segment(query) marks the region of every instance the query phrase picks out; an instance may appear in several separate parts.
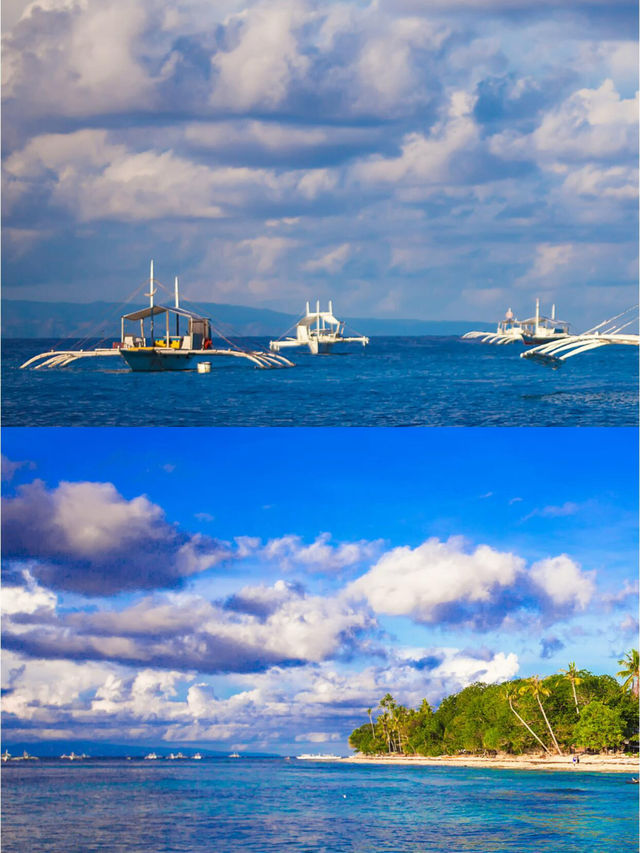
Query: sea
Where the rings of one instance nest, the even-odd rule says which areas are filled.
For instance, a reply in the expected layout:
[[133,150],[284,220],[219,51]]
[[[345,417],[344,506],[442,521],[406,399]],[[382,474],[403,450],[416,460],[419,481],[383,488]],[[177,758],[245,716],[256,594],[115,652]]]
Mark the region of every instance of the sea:
[[[455,337],[427,337],[374,337],[368,347],[356,346],[348,353],[313,356],[298,349],[287,353],[297,365],[291,369],[260,370],[243,359],[221,358],[208,374],[189,372],[132,373],[119,358],[83,359],[63,368],[18,369],[27,358],[54,347],[61,348],[60,340],[3,340],[3,426],[362,426],[636,426],[638,422],[638,348],[612,345],[569,359],[557,370],[519,357],[522,345],[492,346]],[[242,346],[268,349],[268,338],[240,339]]]
[[174,853],[298,851],[326,851],[330,853],[463,853],[496,853],[622,853],[637,850],[638,814],[637,788],[627,774],[496,770],[473,768],[361,765],[265,758],[215,759],[197,761],[89,760],[78,762],[44,761],[9,764],[2,767],[2,848],[5,853],[88,853],[92,851]]

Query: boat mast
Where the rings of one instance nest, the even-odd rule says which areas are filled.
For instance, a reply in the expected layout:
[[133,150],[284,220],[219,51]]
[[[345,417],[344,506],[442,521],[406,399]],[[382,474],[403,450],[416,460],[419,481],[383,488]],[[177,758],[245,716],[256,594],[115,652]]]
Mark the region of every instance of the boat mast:
[[536,336],[538,334],[539,326],[539,306],[540,302],[539,298],[536,298],[536,304],[535,325],[535,332]]
[[155,345],[154,344],[154,315],[153,311],[154,305],[154,295],[155,291],[153,286],[154,276],[154,264],[153,259],[150,262],[150,288],[149,293],[151,313],[150,318],[150,326],[151,346]]
[[[179,307],[179,289],[178,278],[179,277],[175,276],[174,286],[175,296],[175,308],[178,309]],[[176,314],[176,336],[180,337],[179,336],[179,316],[180,315]]]

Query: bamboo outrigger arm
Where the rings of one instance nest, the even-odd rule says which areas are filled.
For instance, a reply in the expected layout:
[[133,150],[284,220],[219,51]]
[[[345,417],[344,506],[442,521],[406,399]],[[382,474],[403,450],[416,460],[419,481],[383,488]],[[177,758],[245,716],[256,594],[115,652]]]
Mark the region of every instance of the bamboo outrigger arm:
[[[120,348],[104,349],[90,350],[64,350],[43,352],[31,358],[21,365],[20,369],[32,367],[33,369],[63,367],[82,358],[97,357],[106,357],[121,356]],[[248,351],[225,349],[210,349],[205,352],[207,357],[214,356],[229,356],[247,359],[261,369],[267,369],[289,367],[295,366],[293,362],[281,355],[259,351]]]
[[640,346],[640,336],[632,334],[602,334],[594,333],[574,336],[544,344],[521,353],[521,357],[558,364],[576,355],[608,345],[621,345]]
[[82,358],[97,357],[120,356],[120,349],[106,349],[82,350],[63,350],[55,351],[53,350],[41,353],[31,358],[21,365],[19,369],[22,369],[33,366],[33,369],[39,369],[43,367],[61,367]]

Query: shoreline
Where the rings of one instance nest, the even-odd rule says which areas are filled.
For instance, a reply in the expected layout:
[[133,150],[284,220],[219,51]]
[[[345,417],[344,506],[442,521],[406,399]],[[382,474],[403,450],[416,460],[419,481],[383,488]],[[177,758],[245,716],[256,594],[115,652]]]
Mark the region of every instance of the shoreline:
[[631,773],[638,777],[640,772],[639,757],[629,756],[581,755],[579,763],[574,764],[571,755],[541,757],[537,756],[504,756],[488,757],[466,756],[438,756],[434,757],[420,756],[366,756],[357,754],[340,760],[345,763],[432,766],[459,767],[473,767],[485,769],[540,770],[575,772],[602,772]]

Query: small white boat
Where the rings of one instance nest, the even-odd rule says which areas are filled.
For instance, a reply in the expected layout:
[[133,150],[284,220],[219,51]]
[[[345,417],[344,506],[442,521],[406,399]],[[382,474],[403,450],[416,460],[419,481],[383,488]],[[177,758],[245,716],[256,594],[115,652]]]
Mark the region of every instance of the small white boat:
[[6,762],[10,760],[11,758],[11,754],[7,751],[9,750],[5,749],[1,756],[2,762]]
[[239,753],[235,752],[234,752],[229,755],[229,758],[240,758],[240,757]]
[[202,759],[202,755],[198,752],[192,756],[192,759],[195,760],[200,760]]
[[369,338],[361,335],[353,336],[344,336],[345,324],[337,319],[333,314],[332,302],[329,301],[328,311],[320,311],[320,301],[316,301],[316,311],[311,312],[309,302],[306,303],[306,312],[298,321],[296,325],[296,337],[286,337],[270,342],[269,347],[272,352],[279,353],[281,349],[307,347],[312,355],[329,353],[338,345],[353,343],[360,343],[364,348],[369,342]]
[[[30,755],[25,749],[22,755],[20,756],[9,757],[9,760],[14,761],[35,761],[39,760],[37,756]],[[3,754],[3,761],[6,760]]]
[[154,752],[150,752],[150,753],[144,756],[144,760],[156,760],[158,759],[158,755]]

